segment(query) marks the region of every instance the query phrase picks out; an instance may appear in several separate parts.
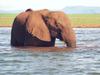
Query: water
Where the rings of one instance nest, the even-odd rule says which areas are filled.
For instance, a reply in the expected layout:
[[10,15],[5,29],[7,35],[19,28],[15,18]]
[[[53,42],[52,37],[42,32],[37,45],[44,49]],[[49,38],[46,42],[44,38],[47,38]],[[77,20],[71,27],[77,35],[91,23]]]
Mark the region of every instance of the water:
[[[76,47],[73,51],[65,52],[40,52],[24,51],[18,48],[11,48],[10,43],[10,36],[11,28],[0,28],[0,75],[100,75],[100,29],[98,28],[89,28],[91,29],[85,28],[79,28],[75,29],[76,34],[77,38],[77,49]],[[58,40],[55,42],[57,43],[56,46],[62,46],[63,44]]]

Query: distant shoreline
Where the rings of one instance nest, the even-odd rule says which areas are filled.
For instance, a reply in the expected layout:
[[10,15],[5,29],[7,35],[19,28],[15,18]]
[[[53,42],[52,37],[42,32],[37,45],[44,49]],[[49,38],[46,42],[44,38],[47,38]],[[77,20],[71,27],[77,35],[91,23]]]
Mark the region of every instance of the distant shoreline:
[[[84,26],[86,25],[82,26],[80,25],[76,27],[71,26],[73,27],[71,28],[100,28],[100,24],[99,26],[94,26],[96,25],[92,26]],[[0,24],[0,28],[3,27],[7,27],[11,28],[13,26],[9,25],[3,25],[5,26],[1,25]]]
[[[100,28],[100,14],[67,14],[67,17],[68,15],[71,22],[73,28]],[[1,14],[0,15],[0,27],[12,27],[13,22],[17,14],[12,13],[12,14],[7,13],[3,13]]]
[[0,25],[0,27],[12,27],[12,25]]

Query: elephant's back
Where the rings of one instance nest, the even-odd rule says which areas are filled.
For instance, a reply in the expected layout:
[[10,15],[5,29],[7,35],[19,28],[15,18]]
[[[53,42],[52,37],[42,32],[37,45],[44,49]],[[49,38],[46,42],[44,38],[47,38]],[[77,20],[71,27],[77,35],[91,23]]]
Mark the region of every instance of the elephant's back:
[[16,15],[17,22],[18,20],[21,24],[21,25],[25,24],[27,17],[28,19],[29,13],[30,12],[24,12],[20,13],[17,17]]

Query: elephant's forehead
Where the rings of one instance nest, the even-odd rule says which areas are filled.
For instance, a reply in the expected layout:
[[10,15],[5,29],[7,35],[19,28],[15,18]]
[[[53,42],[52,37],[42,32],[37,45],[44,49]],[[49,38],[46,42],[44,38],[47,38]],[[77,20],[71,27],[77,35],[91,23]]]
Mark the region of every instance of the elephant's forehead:
[[51,15],[56,16],[63,16],[66,15],[62,12],[52,12]]
[[44,16],[46,16],[49,12],[49,10],[47,9],[42,9],[44,10],[40,10],[36,11],[38,12]]
[[54,19],[59,23],[61,23],[65,20],[64,17],[58,15],[57,17],[57,15],[52,18]]
[[66,16],[58,13],[58,15],[56,12],[55,14],[52,14],[48,17],[50,18],[61,21],[63,21],[63,20]]
[[69,23],[69,19],[67,15],[65,13],[61,12],[52,12],[49,16],[49,18],[56,20],[57,23],[64,25],[68,23]]

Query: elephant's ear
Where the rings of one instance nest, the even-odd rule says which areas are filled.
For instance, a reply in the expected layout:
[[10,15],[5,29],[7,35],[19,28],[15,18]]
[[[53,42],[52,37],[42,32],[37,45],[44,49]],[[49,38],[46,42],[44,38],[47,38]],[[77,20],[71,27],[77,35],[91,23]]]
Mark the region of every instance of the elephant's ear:
[[32,12],[29,16],[26,24],[27,31],[34,37],[36,37],[41,40],[44,41],[51,41],[51,39],[49,31],[43,20],[41,15],[40,14],[36,12]]

